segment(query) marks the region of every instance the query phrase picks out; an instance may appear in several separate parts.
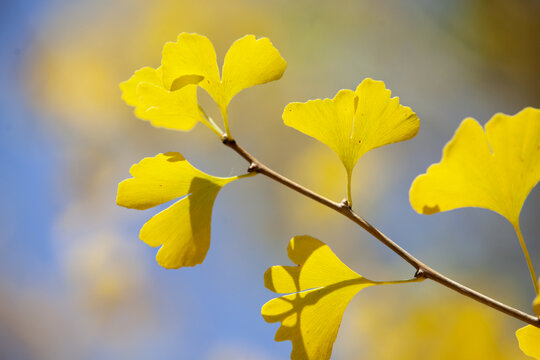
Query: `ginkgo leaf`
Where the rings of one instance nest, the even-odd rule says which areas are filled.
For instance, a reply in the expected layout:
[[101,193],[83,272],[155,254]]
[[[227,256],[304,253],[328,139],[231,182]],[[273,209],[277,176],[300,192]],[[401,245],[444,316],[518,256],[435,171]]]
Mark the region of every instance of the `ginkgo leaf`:
[[224,118],[226,128],[228,128],[227,119],[227,108],[230,101],[237,93],[246,88],[280,79],[284,72],[287,64],[278,51],[267,38],[255,39],[254,35],[247,35],[233,43],[225,57],[221,79],[218,67],[214,47],[207,37],[197,34],[180,33],[176,42],[170,42],[164,45],[162,61],[163,77],[165,86],[172,86],[176,80],[187,75],[199,75],[205,78],[198,85],[206,90],[218,105]]
[[[520,349],[527,355],[535,358],[538,360],[540,360],[540,328],[536,327],[532,325],[528,325],[522,328],[521,328],[516,331],[516,336],[518,340]],[[533,302],[533,310],[536,315],[540,317],[540,294],[537,294]],[[540,284],[540,279],[538,281]]]
[[272,44],[268,38],[263,38],[257,39],[252,35],[246,35],[233,43],[225,56],[223,67],[222,81],[223,85],[223,96],[226,106],[235,95],[246,88],[280,79],[285,71],[287,64],[278,51]]
[[140,237],[144,242],[153,247],[161,246],[156,257],[158,264],[166,268],[177,268],[185,266],[193,266],[203,262],[209,247],[212,209],[215,198],[222,187],[228,183],[243,176],[224,178],[215,177],[204,173],[193,167],[181,154],[174,152],[159,154],[152,158],[146,158],[131,167],[130,174],[134,177],[124,180],[119,184],[117,196],[117,204],[129,208],[143,210],[159,205],[174,199],[182,198],[171,206],[152,217],[141,229]]
[[151,124],[157,127],[187,131],[192,129],[201,118],[201,116],[197,102],[197,84],[204,78],[201,76],[187,76],[180,79],[175,83],[175,90],[168,86],[164,86],[161,68],[155,69],[146,67],[139,70],[128,80],[119,85],[123,93],[122,98],[128,105],[135,106],[135,115],[141,119],[146,120],[150,120]]
[[305,103],[291,103],[286,106],[282,116],[285,124],[319,140],[335,151],[344,165],[347,173],[348,191],[348,199],[351,203],[350,184],[353,169],[359,158],[368,151],[381,146],[410,139],[416,135],[419,129],[419,120],[415,113],[408,107],[400,105],[398,97],[391,98],[391,91],[385,88],[384,82],[367,78],[354,90],[340,90],[333,99],[311,100]]
[[516,336],[518,340],[520,349],[527,355],[535,358],[538,360],[540,360],[540,328],[536,327],[532,325],[528,325],[522,328],[521,328],[516,331]]
[[290,242],[287,250],[289,258],[299,266],[273,266],[266,271],[264,278],[266,287],[270,290],[277,293],[292,293],[271,300],[262,306],[261,313],[266,322],[281,322],[281,326],[276,333],[275,341],[291,340],[293,347],[291,360],[326,360],[330,358],[333,345],[337,335],[344,311],[350,301],[361,289],[374,285],[419,281],[417,279],[401,281],[379,282],[368,280],[350,269],[335,255],[329,247],[322,242],[310,236],[295,236]]
[[120,84],[120,88],[122,91],[122,98],[128,105],[137,107],[140,104],[139,97],[136,92],[137,85],[142,82],[152,84],[158,86],[162,86],[162,75],[161,68],[156,69],[149,67],[145,67],[136,71],[130,78],[130,79]]
[[177,38],[177,42],[167,42],[163,48],[161,66],[163,70],[163,79],[165,86],[171,86],[175,80],[187,75],[199,75],[205,77],[199,85],[203,88],[217,101],[214,96],[219,98],[220,88],[220,77],[215,50],[210,40],[206,37],[202,35],[196,34],[180,33]]
[[527,108],[513,116],[497,114],[485,125],[485,132],[476,120],[469,118],[464,120],[449,143],[444,148],[441,162],[430,166],[425,174],[418,176],[411,185],[410,194],[410,203],[417,212],[424,214],[431,214],[463,207],[479,207],[492,210],[507,218],[516,227],[518,223],[520,211],[527,196],[540,179],[540,109]]

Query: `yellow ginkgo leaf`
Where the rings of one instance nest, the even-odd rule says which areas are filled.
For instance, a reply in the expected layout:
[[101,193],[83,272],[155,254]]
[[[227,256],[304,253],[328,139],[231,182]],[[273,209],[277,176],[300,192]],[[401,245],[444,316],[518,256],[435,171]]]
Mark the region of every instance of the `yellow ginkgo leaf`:
[[[521,328],[516,331],[516,336],[518,340],[520,349],[527,355],[535,358],[538,360],[540,360],[540,328],[536,327],[532,325],[528,325],[522,328]],[[540,294],[538,294],[533,302],[533,310],[536,315],[540,317]]]
[[398,97],[391,98],[391,93],[382,81],[377,81],[367,78],[354,90],[340,90],[333,99],[311,100],[305,103],[289,103],[284,110],[283,119],[285,124],[319,140],[336,152],[344,165],[347,173],[348,200],[351,205],[350,183],[353,169],[359,158],[368,151],[381,146],[410,139],[416,135],[419,129],[419,120],[415,113],[408,107],[400,105]]
[[449,143],[444,148],[441,162],[430,166],[425,174],[418,176],[411,185],[410,200],[412,206],[418,213],[429,214],[464,207],[479,207],[489,209],[498,213],[505,217],[514,225],[518,224],[520,211],[527,196],[540,179],[540,109],[527,108],[513,116],[497,114],[485,125],[485,132],[476,120],[469,118],[464,120]]
[[427,215],[463,207],[479,207],[489,209],[502,215],[513,225],[523,251],[536,292],[540,292],[532,262],[519,227],[519,215],[527,196],[540,179],[540,110],[528,107],[515,115],[496,114],[485,126],[485,131],[477,121],[471,118],[465,119],[458,128],[454,136],[444,148],[441,162],[430,166],[425,174],[419,175],[410,186],[410,203],[417,212]]
[[155,69],[146,67],[139,70],[128,80],[119,85],[123,93],[122,97],[127,104],[135,107],[135,115],[141,119],[150,121],[154,126],[186,131],[192,129],[198,121],[205,121],[201,116],[197,102],[197,96],[196,91],[198,82],[202,81],[202,76],[190,76],[184,77],[177,82],[177,88],[173,91],[170,86],[164,86],[161,68]]
[[264,277],[266,287],[276,293],[293,293],[270,300],[262,307],[261,312],[266,322],[282,322],[276,334],[275,341],[291,340],[293,347],[291,360],[326,360],[330,358],[333,345],[337,335],[344,311],[351,299],[361,290],[373,285],[410,282],[419,281],[415,279],[402,281],[378,282],[369,280],[359,275],[343,264],[327,245],[310,236],[295,236],[290,242],[287,250],[289,258],[299,266],[274,266],[268,269]]
[[285,71],[287,64],[278,51],[272,44],[268,38],[263,38],[257,39],[252,35],[247,35],[233,42],[224,59],[222,78],[225,107],[235,95],[246,88],[280,79]]
[[206,90],[218,105],[223,116],[228,135],[227,107],[232,98],[243,89],[256,85],[280,79],[284,72],[287,64],[267,37],[256,40],[253,35],[247,35],[233,43],[225,57],[221,79],[218,67],[215,50],[211,42],[204,36],[196,34],[181,33],[178,37],[176,42],[169,42],[164,46],[162,60],[163,78],[165,86],[173,86],[179,79],[188,75],[198,75],[205,78],[198,85]]
[[140,237],[144,242],[153,247],[161,246],[156,257],[158,264],[166,268],[177,268],[185,266],[192,266],[202,263],[209,248],[212,207],[217,194],[224,185],[243,176],[224,178],[214,177],[195,169],[180,153],[171,152],[164,154],[160,154],[152,158],[146,158],[131,167],[130,174],[134,177],[124,180],[119,184],[117,196],[117,204],[129,208],[144,210],[178,198],[183,197],[171,206],[152,217],[141,229]]
[[516,336],[518,340],[520,349],[527,355],[535,358],[538,360],[540,360],[540,328],[536,327],[532,325],[528,325],[522,328],[521,328],[516,331]]

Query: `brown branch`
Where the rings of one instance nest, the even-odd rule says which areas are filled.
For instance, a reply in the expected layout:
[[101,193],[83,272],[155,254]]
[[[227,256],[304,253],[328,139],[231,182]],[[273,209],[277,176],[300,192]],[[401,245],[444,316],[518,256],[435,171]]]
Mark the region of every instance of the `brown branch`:
[[492,308],[522,321],[540,328],[540,319],[495,300],[463,285],[449,278],[434,270],[413,256],[352,210],[346,202],[338,203],[328,199],[298,184],[269,168],[260,162],[243,148],[234,140],[229,140],[224,136],[223,143],[237,153],[250,164],[248,171],[260,173],[290,188],[295,191],[304,195],[342,214],[357,224],[416,269],[415,277],[423,277],[434,281],[450,289]]

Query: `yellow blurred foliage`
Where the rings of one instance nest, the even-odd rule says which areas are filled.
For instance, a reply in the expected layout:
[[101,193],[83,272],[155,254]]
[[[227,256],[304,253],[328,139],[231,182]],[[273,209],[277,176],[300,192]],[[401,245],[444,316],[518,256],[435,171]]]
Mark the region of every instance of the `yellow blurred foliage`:
[[104,131],[111,132],[124,128],[130,122],[137,121],[121,101],[118,85],[142,64],[159,65],[161,48],[166,40],[174,40],[180,31],[195,32],[209,35],[217,45],[218,55],[224,55],[222,47],[244,34],[248,28],[250,33],[260,33],[270,21],[266,9],[241,0],[226,3],[216,2],[207,5],[205,1],[198,2],[163,0],[157,1],[146,7],[144,1],[133,1],[117,0],[107,4],[107,11],[100,12],[94,8],[90,10],[81,4],[60,9],[41,29],[35,44],[27,58],[25,84],[33,106],[43,115],[53,120],[55,126],[68,126],[76,131],[99,137]]
[[437,292],[437,295],[430,295],[423,298],[418,297],[416,302],[403,302],[399,299],[377,294],[371,298],[364,298],[360,306],[351,304],[352,329],[340,332],[344,339],[344,347],[349,354],[356,350],[365,354],[365,359],[391,360],[409,360],[426,359],[449,360],[465,359],[478,360],[507,360],[524,359],[517,346],[517,342],[512,335],[514,330],[505,317],[490,309],[465,298],[453,294],[449,297],[441,297],[445,294]]
[[540,36],[540,7],[538,2],[526,0],[507,1],[503,0],[477,0],[469,2],[470,11],[460,18],[466,20],[457,31],[462,39],[484,58],[485,62],[492,67],[492,71],[496,72],[498,77],[514,83],[523,90],[522,97],[529,97],[536,100],[540,92],[538,85],[540,77],[540,67],[538,63],[540,56],[540,48],[538,44],[538,36]]

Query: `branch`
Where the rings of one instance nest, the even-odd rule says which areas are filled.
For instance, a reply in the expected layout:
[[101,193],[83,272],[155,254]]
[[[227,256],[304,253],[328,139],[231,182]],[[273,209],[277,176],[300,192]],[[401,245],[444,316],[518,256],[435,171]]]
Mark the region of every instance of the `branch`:
[[533,316],[495,300],[463,285],[445,276],[423,263],[405,250],[360,216],[353,211],[346,200],[340,203],[337,203],[322,196],[298,184],[269,168],[260,162],[243,148],[234,140],[230,140],[224,135],[223,144],[232,149],[250,164],[248,171],[262,174],[290,188],[295,191],[304,195],[342,214],[357,224],[416,269],[415,277],[419,278],[422,277],[432,280],[446,287],[472,299],[510,316],[532,325],[540,328],[540,318]]

